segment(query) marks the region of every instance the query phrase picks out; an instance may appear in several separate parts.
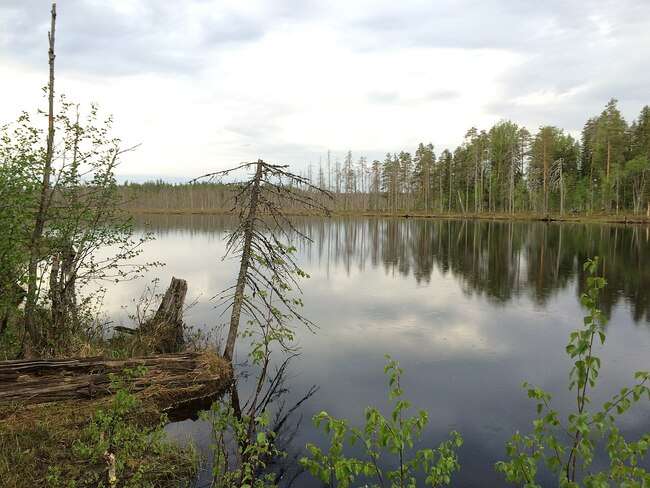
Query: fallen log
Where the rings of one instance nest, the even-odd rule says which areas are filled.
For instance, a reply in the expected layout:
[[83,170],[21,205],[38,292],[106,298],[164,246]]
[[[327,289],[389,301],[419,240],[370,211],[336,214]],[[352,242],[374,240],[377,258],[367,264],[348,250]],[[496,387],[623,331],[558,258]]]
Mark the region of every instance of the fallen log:
[[[154,401],[164,411],[171,411],[189,404],[216,397],[224,392],[232,381],[232,370],[229,364],[214,352],[190,352],[178,354],[167,354],[122,360],[95,358],[81,358],[54,360],[32,360],[0,361],[0,405],[17,404],[27,405],[72,400],[88,400],[115,393],[115,378],[120,378],[129,390]],[[135,370],[140,367],[142,374],[134,377],[124,374],[125,369]]]

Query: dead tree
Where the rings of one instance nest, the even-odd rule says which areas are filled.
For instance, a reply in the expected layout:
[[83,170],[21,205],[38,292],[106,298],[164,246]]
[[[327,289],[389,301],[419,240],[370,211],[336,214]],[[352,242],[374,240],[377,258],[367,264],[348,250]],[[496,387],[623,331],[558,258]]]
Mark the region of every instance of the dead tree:
[[[185,346],[185,325],[183,319],[184,304],[187,292],[187,282],[183,279],[172,277],[169,287],[164,294],[156,312],[152,317],[137,317],[139,328],[132,328],[121,326],[114,327],[115,332],[134,335],[147,344],[147,350],[152,350],[158,353],[170,353],[181,352]],[[144,315],[148,315],[145,311]]]
[[48,55],[49,67],[48,100],[48,126],[45,158],[40,189],[40,196],[38,209],[35,218],[35,224],[30,238],[28,276],[28,286],[25,310],[25,328],[29,338],[25,344],[25,355],[30,357],[34,346],[40,346],[41,336],[35,321],[35,317],[38,288],[38,280],[39,248],[45,225],[50,199],[50,181],[54,148],[54,73],[55,51],[56,3],[53,3],[51,9],[51,27],[48,35],[49,45]]
[[[308,179],[289,172],[288,166],[269,164],[260,159],[256,162],[243,164],[235,168],[208,174],[200,178],[222,178],[236,171],[255,170],[253,177],[242,183],[230,183],[236,188],[233,210],[239,213],[239,224],[227,237],[226,256],[237,256],[240,263],[236,284],[221,293],[220,300],[232,308],[228,334],[223,357],[232,361],[242,313],[246,314],[250,321],[265,330],[283,327],[287,320],[293,318],[309,326],[313,325],[299,311],[300,301],[290,296],[292,290],[300,290],[297,278],[304,275],[292,257],[293,247],[286,242],[296,237],[309,240],[306,236],[298,230],[284,213],[285,209],[299,205],[305,209],[329,215],[329,208],[321,202],[323,196],[331,200],[332,196],[329,192],[311,184]],[[273,299],[280,304],[283,310],[271,303]]]
[[228,363],[211,352],[189,352],[181,354],[171,354],[121,360],[94,358],[77,358],[57,360],[34,360],[0,361],[0,405],[15,404],[27,405],[72,400],[88,400],[112,394],[112,377],[120,375],[125,368],[145,367],[147,371],[141,376],[130,380],[129,388],[135,392],[147,392],[160,398],[162,408],[224,393],[232,381],[232,371]]
[[179,352],[184,346],[184,334],[183,311],[184,303],[187,292],[187,281],[173,277],[153,318],[143,324],[141,328],[141,333],[151,336],[155,338],[156,348],[157,352]]
[[[253,163],[245,163],[233,169],[204,175],[203,178],[221,178],[235,171],[254,171],[253,176],[242,183],[230,183],[235,189],[233,210],[239,213],[239,223],[227,237],[225,257],[236,256],[239,261],[239,270],[235,284],[218,295],[221,304],[231,308],[229,329],[223,357],[232,363],[242,315],[246,315],[248,328],[245,335],[251,337],[252,347],[249,358],[260,370],[251,398],[242,406],[238,394],[236,380],[232,384],[230,390],[231,407],[235,417],[246,426],[246,437],[239,439],[237,460],[239,465],[246,461],[249,443],[255,438],[256,420],[281,388],[272,379],[268,389],[264,388],[269,375],[270,358],[273,345],[279,345],[284,352],[291,350],[294,332],[289,322],[295,320],[310,328],[314,325],[300,313],[301,300],[293,294],[300,291],[299,279],[307,275],[298,266],[293,256],[296,249],[291,243],[296,239],[310,239],[295,227],[284,212],[288,209],[294,211],[297,206],[329,216],[329,210],[322,200],[333,199],[330,193],[311,184],[309,179],[289,172],[286,166],[270,164],[260,160]],[[285,368],[291,356],[283,362]],[[311,396],[315,390],[310,390],[307,397]]]

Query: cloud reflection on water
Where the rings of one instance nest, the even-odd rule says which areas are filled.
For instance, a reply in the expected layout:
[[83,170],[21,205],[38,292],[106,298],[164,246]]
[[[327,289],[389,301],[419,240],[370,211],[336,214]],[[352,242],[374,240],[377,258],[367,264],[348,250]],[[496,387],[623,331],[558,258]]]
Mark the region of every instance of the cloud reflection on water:
[[[554,393],[557,407],[568,408],[576,401],[566,390],[568,365],[564,350],[569,331],[580,324],[583,313],[577,301],[583,279],[581,264],[587,256],[600,255],[604,258],[609,285],[602,302],[611,320],[606,347],[600,354],[604,363],[600,387],[594,395],[594,402],[602,401],[619,387],[630,383],[634,370],[649,369],[650,333],[648,326],[648,298],[641,292],[650,286],[650,268],[641,264],[650,258],[648,231],[642,227],[598,226],[425,220],[353,219],[329,220],[301,219],[299,223],[315,242],[300,249],[299,260],[312,279],[304,281],[305,314],[320,327],[315,334],[302,330],[297,334],[302,354],[293,364],[290,397],[298,398],[314,383],[322,389],[303,406],[305,419],[321,409],[361,423],[364,405],[384,406],[386,402],[383,355],[389,353],[401,361],[406,371],[404,388],[415,406],[429,410],[431,423],[423,442],[437,443],[452,427],[465,436],[458,486],[502,486],[500,478],[493,472],[492,464],[503,456],[505,440],[517,429],[528,430],[534,409],[519,385],[526,379]],[[232,223],[226,217],[151,217],[158,240],[148,246],[145,258],[166,261],[167,267],[153,272],[165,286],[172,275],[188,280],[190,297],[202,296],[200,302],[185,316],[188,323],[210,327],[219,323],[218,313],[208,298],[232,283],[237,263],[220,259],[224,249],[223,233]],[[140,291],[143,282],[119,285],[109,292],[107,306],[114,313]],[[650,409],[638,409],[625,418],[624,427],[633,433],[649,425]],[[209,439],[200,423],[184,423],[171,429],[178,435],[189,432],[200,446]],[[306,421],[295,443],[322,442],[322,438]]]

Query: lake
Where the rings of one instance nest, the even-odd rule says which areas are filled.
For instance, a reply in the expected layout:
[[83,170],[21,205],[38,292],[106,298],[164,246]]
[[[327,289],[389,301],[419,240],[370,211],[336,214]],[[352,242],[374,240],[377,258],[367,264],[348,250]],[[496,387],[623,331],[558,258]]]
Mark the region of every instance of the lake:
[[[577,301],[585,283],[581,265],[587,257],[601,255],[608,284],[600,304],[610,319],[606,344],[597,354],[602,358],[602,371],[593,401],[599,403],[633,380],[633,371],[650,368],[650,228],[642,226],[417,219],[342,218],[338,219],[297,218],[296,225],[314,241],[299,247],[298,261],[312,277],[304,282],[304,313],[319,327],[315,333],[299,328],[298,339],[301,355],[291,362],[285,401],[290,406],[315,384],[319,391],[303,404],[294,417],[302,422],[290,445],[296,450],[310,441],[323,446],[326,438],[311,425],[311,415],[323,410],[361,425],[365,405],[387,406],[387,383],[383,373],[384,355],[390,353],[404,367],[403,388],[415,407],[428,410],[430,422],[420,445],[437,445],[451,429],[461,432],[465,442],[459,453],[462,469],[454,478],[451,486],[504,486],[503,478],[492,467],[505,456],[505,441],[517,430],[529,432],[536,408],[520,385],[527,380],[553,393],[555,406],[564,413],[575,404],[575,394],[567,392],[569,361],[564,351],[569,332],[581,325],[584,312]],[[138,217],[138,226],[152,230],[157,240],[147,244],[142,260],[165,261],[166,267],[150,271],[146,279],[159,276],[163,290],[173,275],[188,280],[188,301],[197,301],[185,315],[186,323],[208,330],[226,321],[210,298],[234,281],[238,262],[222,259],[225,233],[234,224],[231,218],[220,216],[169,216]],[[106,302],[109,315],[126,323],[124,307],[143,291],[145,280],[111,286]],[[169,432],[178,439],[191,438],[204,452],[211,436],[205,422],[188,420],[170,425]],[[649,430],[650,409],[643,406],[624,416],[621,426],[631,436]],[[293,486],[320,486],[308,477],[301,477]],[[239,347],[238,361],[245,359],[245,347]],[[208,480],[204,473],[198,485]]]

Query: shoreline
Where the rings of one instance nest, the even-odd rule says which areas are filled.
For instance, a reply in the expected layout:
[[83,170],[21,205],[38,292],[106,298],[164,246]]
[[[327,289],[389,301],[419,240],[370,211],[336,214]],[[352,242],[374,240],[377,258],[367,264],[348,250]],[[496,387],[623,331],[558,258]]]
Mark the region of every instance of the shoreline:
[[[455,213],[426,213],[419,211],[382,212],[378,211],[331,211],[331,217],[364,217],[387,218],[412,218],[456,220],[483,220],[516,221],[560,222],[575,223],[629,224],[650,225],[650,217],[637,215],[621,214],[568,214],[549,214],[545,215],[530,213]],[[148,208],[126,208],[125,212],[136,215],[232,215],[232,210],[214,208],[206,209],[192,209],[176,208],[172,209]],[[288,211],[286,215],[311,217],[323,215],[306,212]]]

